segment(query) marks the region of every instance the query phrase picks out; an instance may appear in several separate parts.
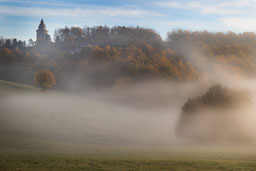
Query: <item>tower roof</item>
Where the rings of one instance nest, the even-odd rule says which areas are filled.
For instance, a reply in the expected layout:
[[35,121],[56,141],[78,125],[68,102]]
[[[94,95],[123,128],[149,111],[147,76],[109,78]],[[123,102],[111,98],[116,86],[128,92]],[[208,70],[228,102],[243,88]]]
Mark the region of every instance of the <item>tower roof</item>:
[[38,27],[38,29],[37,31],[47,32],[46,33],[48,32],[46,28],[46,26],[44,22],[43,18],[42,18]]
[[44,22],[43,18],[42,17],[40,24],[42,24],[43,26]]

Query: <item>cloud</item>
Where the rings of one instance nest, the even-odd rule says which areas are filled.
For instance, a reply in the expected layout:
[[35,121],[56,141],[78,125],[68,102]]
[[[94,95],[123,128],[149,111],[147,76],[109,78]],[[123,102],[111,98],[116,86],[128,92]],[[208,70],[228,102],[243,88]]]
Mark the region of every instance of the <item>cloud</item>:
[[250,18],[234,17],[228,17],[230,18],[225,18],[221,19],[221,22],[222,24],[234,29],[240,30],[240,29],[249,31],[253,31],[256,30],[256,19],[254,18]]
[[118,8],[106,7],[99,7],[77,8],[51,8],[29,7],[23,7],[0,5],[0,14],[2,15],[23,16],[44,16],[65,17],[92,17],[96,16],[109,17],[132,17],[153,16],[161,16],[161,14],[156,13],[149,11],[137,9]]
[[229,1],[225,0],[221,1],[212,0],[206,1],[197,0],[195,1],[188,1],[184,2],[176,1],[165,1],[154,3],[156,5],[161,6],[159,7],[170,8],[183,9],[189,11],[190,11],[204,15],[212,14],[219,15],[233,15],[253,13],[251,11],[252,9],[256,10],[256,0],[233,0]]
[[256,11],[256,0],[209,0],[205,1],[201,0],[189,0],[185,1],[177,0],[171,0],[169,1],[163,1],[154,3],[154,5],[161,7],[163,11],[170,8],[174,10],[182,12],[182,15],[184,15],[187,17],[180,18],[184,20],[181,20],[176,23],[172,21],[173,25],[179,26],[186,29],[193,29],[191,30],[198,29],[200,30],[205,29],[209,29],[212,31],[226,31],[231,30],[237,32],[252,31],[256,30],[256,13],[253,11]]
[[159,2],[155,3],[155,4],[162,7],[177,8],[182,9],[185,7],[183,5],[177,2]]

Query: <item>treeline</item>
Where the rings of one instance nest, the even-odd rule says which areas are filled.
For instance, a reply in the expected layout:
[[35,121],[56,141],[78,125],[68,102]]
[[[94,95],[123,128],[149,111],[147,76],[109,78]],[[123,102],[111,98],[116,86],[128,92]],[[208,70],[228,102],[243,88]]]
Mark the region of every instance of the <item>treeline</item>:
[[[201,32],[198,31],[194,32],[180,30],[169,32],[167,40],[168,46],[181,54],[184,55],[188,55],[194,52],[203,57],[211,59],[218,65],[224,65],[229,67],[233,72],[243,74],[247,76],[255,76],[256,72],[255,58],[256,56],[256,34],[251,32],[247,32],[238,34],[232,32],[224,33],[219,32],[217,33],[213,33],[205,31]],[[186,54],[183,52],[187,52]]]
[[103,47],[108,45],[115,47],[127,47],[131,45],[138,47],[142,47],[146,43],[156,48],[162,48],[163,42],[159,34],[157,34],[154,30],[137,27],[136,28],[130,27],[119,27],[121,26],[111,28],[106,26],[99,26],[97,27],[91,27],[93,28],[87,27],[83,28],[75,27],[67,28],[69,27],[62,28],[55,31],[54,40],[56,44],[63,48],[75,48],[82,47],[89,44],[91,45],[95,45]]
[[106,26],[101,26],[89,28],[69,27],[62,28],[55,31],[54,40],[47,47],[41,48],[36,45],[31,41],[28,46],[21,41],[15,39],[9,40],[2,39],[0,46],[0,79],[13,80],[32,84],[33,75],[37,70],[48,68],[56,77],[56,83],[57,87],[65,88],[67,85],[67,80],[82,86],[89,84],[96,86],[112,86],[118,84],[125,84],[152,79],[162,79],[186,82],[199,79],[201,75],[201,70],[192,63],[195,52],[199,52],[204,58],[214,59],[218,65],[226,65],[241,74],[255,76],[255,61],[254,61],[256,41],[256,37],[254,33],[245,33],[241,34],[229,33],[192,32],[180,30],[168,33],[167,41],[163,41],[158,33],[151,29],[127,27],[116,27],[110,28]]
[[26,46],[26,42],[24,41],[18,40],[14,38],[15,39],[5,39],[2,37],[0,37],[0,48],[17,49],[15,48],[24,49]]

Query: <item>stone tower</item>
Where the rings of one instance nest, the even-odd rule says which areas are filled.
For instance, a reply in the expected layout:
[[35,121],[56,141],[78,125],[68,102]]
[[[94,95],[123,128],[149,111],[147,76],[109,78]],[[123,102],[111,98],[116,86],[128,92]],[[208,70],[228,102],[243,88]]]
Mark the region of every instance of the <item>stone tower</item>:
[[46,28],[46,24],[45,26],[44,21],[42,18],[41,21],[38,27],[38,30],[36,30],[37,34],[37,37],[36,44],[40,46],[45,45],[47,45],[50,41],[50,36],[48,34],[48,30]]

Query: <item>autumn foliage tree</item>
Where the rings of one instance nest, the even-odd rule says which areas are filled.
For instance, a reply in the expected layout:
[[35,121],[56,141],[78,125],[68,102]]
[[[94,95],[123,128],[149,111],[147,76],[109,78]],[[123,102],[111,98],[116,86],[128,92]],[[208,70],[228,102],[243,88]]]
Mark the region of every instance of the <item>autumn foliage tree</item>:
[[34,81],[35,85],[39,86],[41,89],[45,91],[45,90],[54,87],[52,86],[56,84],[56,79],[53,73],[52,73],[47,69],[42,69],[44,70],[40,70],[35,73],[34,77]]

